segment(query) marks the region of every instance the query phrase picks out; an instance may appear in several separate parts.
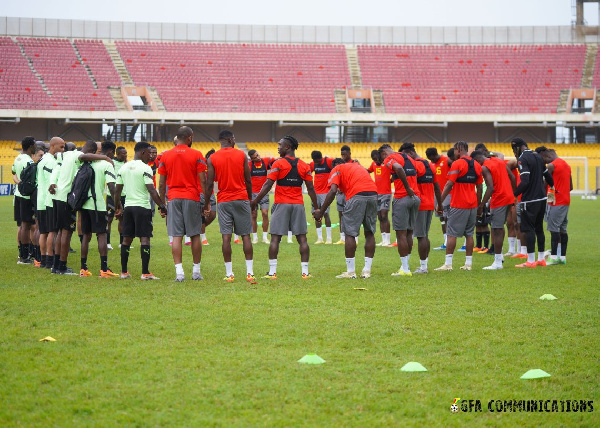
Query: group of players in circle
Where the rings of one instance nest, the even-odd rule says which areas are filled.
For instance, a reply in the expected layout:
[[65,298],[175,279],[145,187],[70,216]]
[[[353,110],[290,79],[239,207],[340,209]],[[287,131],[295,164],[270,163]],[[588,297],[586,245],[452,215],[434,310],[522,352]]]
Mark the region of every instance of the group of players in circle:
[[[28,196],[15,191],[15,219],[19,227],[19,263],[51,269],[52,273],[77,275],[67,264],[72,233],[78,228],[82,243],[80,277],[92,276],[86,261],[92,233],[97,235],[102,277],[130,278],[128,263],[133,238],[140,238],[141,280],[159,279],[149,271],[155,205],[166,220],[177,282],[186,280],[181,256],[184,243],[190,245],[193,259],[192,280],[202,280],[201,267],[202,245],[206,245],[205,228],[218,216],[226,281],[233,283],[232,242],[242,242],[246,265],[246,281],[255,283],[253,245],[258,243],[258,209],[262,216],[263,243],[268,243],[269,271],[261,278],[276,280],[279,247],[283,236],[295,236],[300,248],[301,279],[309,279],[309,250],[303,187],[311,200],[318,240],[315,244],[333,244],[330,207],[335,201],[340,220],[340,241],[345,247],[346,270],[336,278],[369,278],[376,246],[397,246],[401,266],[392,276],[409,276],[428,273],[429,231],[434,214],[440,218],[444,237],[445,263],[435,271],[451,271],[458,238],[464,237],[465,264],[460,269],[471,270],[473,251],[493,253],[494,261],[486,270],[503,269],[504,256],[527,259],[516,267],[532,267],[566,263],[568,209],[572,187],[570,166],[553,151],[541,146],[533,152],[520,137],[510,142],[516,159],[504,160],[502,154],[489,152],[481,143],[471,153],[467,142],[458,141],[445,157],[432,147],[426,150],[426,160],[418,155],[412,143],[404,143],[396,153],[387,143],[371,153],[373,162],[367,169],[351,157],[350,147],[343,146],[339,158],[328,158],[315,150],[310,165],[295,156],[299,143],[293,136],[284,136],[278,143],[279,158],[262,157],[253,149],[246,153],[236,148],[234,134],[227,129],[219,134],[220,149],[206,154],[192,148],[193,130],[185,126],[178,129],[173,148],[157,155],[156,148],[145,142],[135,144],[134,160],[127,162],[127,151],[109,141],[102,143],[89,141],[79,150],[57,137],[51,139],[47,153],[29,136],[22,141],[22,151],[13,164],[13,179],[18,185],[28,164],[37,163],[35,194]],[[66,201],[80,166],[89,162],[95,177],[79,216]],[[119,220],[121,271],[118,275],[107,266],[112,217]],[[355,257],[361,226],[364,234],[364,267],[358,276]],[[420,266],[411,272],[409,262],[416,237]],[[550,255],[545,251],[544,217],[551,235]],[[503,255],[505,224],[508,230],[509,251]],[[269,193],[275,183],[274,200],[269,220]],[[382,241],[376,245],[374,236],[379,219]],[[492,230],[492,247],[480,241],[489,239],[488,223]],[[394,229],[396,240],[392,243],[390,230]],[[324,240],[322,228],[324,218],[326,233]],[[537,239],[538,259],[534,254]],[[475,248],[474,232],[479,240]]]

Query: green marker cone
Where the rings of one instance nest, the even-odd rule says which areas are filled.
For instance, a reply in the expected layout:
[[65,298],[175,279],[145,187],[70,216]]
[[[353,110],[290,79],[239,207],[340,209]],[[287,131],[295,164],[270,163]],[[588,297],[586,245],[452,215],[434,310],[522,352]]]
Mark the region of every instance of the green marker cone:
[[321,364],[325,363],[325,360],[320,357],[316,354],[307,354],[299,360],[298,359],[298,363],[307,364]]
[[417,362],[410,362],[406,364],[399,370],[406,372],[426,372],[427,370],[423,365]]
[[311,226],[311,223],[307,222],[307,226]]
[[543,300],[558,300],[556,299],[558,298],[551,294],[544,294],[538,299]]
[[332,223],[331,227],[334,228],[339,227],[339,223]]
[[548,373],[540,369],[533,369],[528,371],[519,378],[522,379],[534,379],[547,377],[551,377],[552,376]]
[[258,221],[257,224],[258,225],[262,225],[262,221]]

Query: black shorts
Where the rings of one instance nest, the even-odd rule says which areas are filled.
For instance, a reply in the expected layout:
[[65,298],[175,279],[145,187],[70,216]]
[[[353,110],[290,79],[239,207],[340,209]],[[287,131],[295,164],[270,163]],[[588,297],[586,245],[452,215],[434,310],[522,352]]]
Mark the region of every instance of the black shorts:
[[93,233],[98,234],[107,233],[107,211],[99,211],[83,209],[80,211],[81,225],[81,230],[83,234]]
[[39,233],[45,235],[43,234],[47,234],[51,231],[48,228],[49,221],[48,220],[48,210],[38,210],[37,212],[36,210],[36,215]]
[[55,207],[55,213],[56,226],[58,229],[65,230],[72,232],[76,231],[76,224],[77,220],[76,216],[76,212],[72,210],[66,202],[56,200],[54,201]]
[[27,199],[20,197],[15,197],[15,204],[19,204],[19,209],[20,221],[22,222],[35,223],[34,216],[34,208],[31,199]]
[[52,232],[57,233],[59,230],[58,223],[55,206],[55,201],[53,201],[54,206],[50,207],[46,206],[46,211],[45,209],[47,220],[47,229],[49,233]]
[[113,198],[109,195],[107,195],[106,200],[107,211],[107,215],[108,219],[112,219],[114,217],[115,209],[115,204]]
[[124,237],[152,237],[153,235],[152,211],[149,209],[141,207],[132,206],[124,209],[123,214],[123,224],[122,233]]
[[21,225],[20,208],[20,198],[16,196],[14,197],[13,206],[14,210],[13,217],[14,215],[14,220],[17,224],[19,226]]
[[543,223],[546,210],[546,200],[541,200],[543,201],[529,202],[521,201],[520,205],[521,213],[521,221],[520,232],[529,232],[537,230],[543,230]]

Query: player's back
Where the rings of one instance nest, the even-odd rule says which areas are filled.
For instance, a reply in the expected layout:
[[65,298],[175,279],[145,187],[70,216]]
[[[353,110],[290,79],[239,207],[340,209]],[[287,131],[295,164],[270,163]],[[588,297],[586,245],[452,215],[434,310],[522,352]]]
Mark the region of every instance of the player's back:
[[218,185],[217,199],[219,203],[236,200],[247,200],[248,196],[245,182],[244,167],[247,162],[245,152],[231,147],[226,148],[222,148],[214,153],[209,159],[212,164],[215,172],[214,178]]

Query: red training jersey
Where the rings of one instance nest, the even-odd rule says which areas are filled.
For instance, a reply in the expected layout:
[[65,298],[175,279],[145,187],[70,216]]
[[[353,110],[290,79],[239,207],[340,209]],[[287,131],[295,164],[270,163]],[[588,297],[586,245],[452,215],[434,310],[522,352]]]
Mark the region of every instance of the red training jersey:
[[268,171],[271,165],[275,160],[275,158],[265,157],[259,162],[255,162],[249,161],[249,164],[251,171],[252,193],[259,193],[267,179]]
[[[267,178],[276,182],[276,186],[274,198],[274,203],[297,204],[304,204],[302,192],[302,183],[305,181],[312,181],[312,176],[309,165],[300,159],[290,156],[286,156],[275,161],[272,166]],[[296,164],[293,169],[292,164]]]
[[377,193],[381,195],[391,195],[391,177],[392,171],[384,165],[378,165],[373,161],[371,165],[368,169],[368,172],[373,173],[375,182],[377,189]]
[[314,186],[316,194],[323,194],[328,193],[328,179],[332,170],[332,165],[333,159],[325,157],[321,164],[315,165],[313,160],[309,165],[311,172],[314,172]]
[[347,163],[345,164],[337,165],[332,171],[328,181],[328,185],[330,188],[332,184],[336,184],[341,191],[346,195],[346,202],[358,193],[365,192],[377,192],[377,188],[366,169],[358,163]]
[[417,177],[425,174],[425,169],[422,163],[413,161],[406,157],[406,161],[402,154],[394,152],[384,160],[384,165],[392,172],[394,179],[394,188],[395,186],[394,198],[400,199],[408,195],[403,183],[400,179],[395,176],[393,168],[393,164],[397,163],[404,168],[407,177],[406,178],[409,185],[414,192],[416,196],[420,196],[417,180]]
[[219,149],[209,158],[215,170],[215,179],[218,183],[217,199],[219,203],[238,200],[248,200],[248,196],[244,173],[244,165],[247,161],[246,154],[242,151],[233,147],[229,147]]
[[421,202],[419,209],[419,211],[433,211],[435,208],[435,196],[434,183],[438,182],[438,177],[432,169],[432,164],[426,160],[421,158],[416,158],[414,162],[422,164],[426,174],[417,177],[418,186]]
[[166,176],[167,196],[169,200],[177,199],[200,200],[200,182],[198,176],[199,173],[206,171],[207,167],[205,158],[200,151],[191,148],[186,145],[178,145],[173,148],[163,153],[160,162],[158,169],[159,174]]
[[570,205],[571,170],[570,166],[567,162],[560,158],[556,158],[552,163],[554,166],[554,170],[552,176],[554,181],[555,195],[555,203],[549,205]]
[[[476,190],[476,184],[480,184],[483,182],[481,165],[470,157],[464,156],[453,163],[448,175],[448,179],[454,183],[451,196],[451,207],[463,209],[468,209],[477,208],[478,204]],[[468,168],[470,163],[473,168]],[[468,180],[472,182],[463,182]]]
[[437,178],[437,181],[440,187],[442,192],[444,188],[448,179],[447,175],[450,169],[448,162],[448,157],[441,155],[439,160],[435,163],[430,163],[432,169]]
[[483,164],[491,173],[494,189],[490,201],[490,208],[496,208],[508,205],[512,205],[514,202],[514,196],[506,165],[504,161],[496,157],[492,157],[485,160]]

